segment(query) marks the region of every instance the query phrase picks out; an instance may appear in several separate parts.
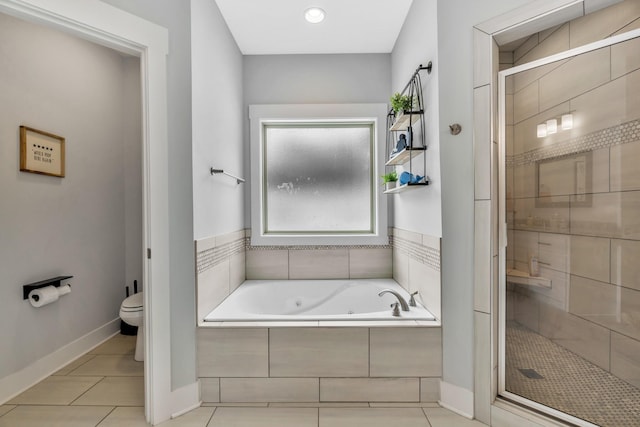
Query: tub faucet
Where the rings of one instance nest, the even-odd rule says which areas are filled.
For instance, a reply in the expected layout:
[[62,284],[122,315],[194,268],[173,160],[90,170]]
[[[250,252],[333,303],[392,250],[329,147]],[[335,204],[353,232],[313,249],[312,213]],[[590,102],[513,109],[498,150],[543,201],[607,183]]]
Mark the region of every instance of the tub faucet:
[[409,311],[409,307],[406,301],[400,294],[395,291],[391,289],[386,289],[382,290],[378,295],[381,296],[387,293],[393,294],[397,299],[400,304],[402,311]]
[[415,299],[415,295],[419,294],[418,293],[418,291],[416,291],[412,293],[411,292],[410,297],[409,306],[416,307],[417,307],[417,304]]

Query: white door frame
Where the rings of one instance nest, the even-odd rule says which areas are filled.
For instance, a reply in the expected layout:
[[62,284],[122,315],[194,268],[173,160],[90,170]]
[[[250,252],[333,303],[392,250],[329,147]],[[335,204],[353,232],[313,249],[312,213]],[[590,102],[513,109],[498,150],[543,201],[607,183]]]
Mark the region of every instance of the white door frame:
[[145,413],[147,421],[156,424],[168,419],[173,414],[197,405],[197,400],[172,397],[171,383],[169,248],[167,103],[166,56],[168,52],[168,31],[164,28],[97,0],[0,0],[0,12],[60,30],[122,52],[140,57],[141,67],[143,150],[143,247],[152,249],[153,262],[144,255],[143,278],[145,314],[144,320],[145,336]]

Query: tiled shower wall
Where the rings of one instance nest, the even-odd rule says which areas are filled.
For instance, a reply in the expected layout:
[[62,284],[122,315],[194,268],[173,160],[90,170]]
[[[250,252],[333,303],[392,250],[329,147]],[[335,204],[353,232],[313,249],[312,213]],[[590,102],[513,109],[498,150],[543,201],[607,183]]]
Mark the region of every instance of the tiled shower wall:
[[[640,41],[633,40],[518,74],[507,85],[507,210],[508,228],[507,267],[528,272],[529,257],[536,254],[540,263],[540,275],[552,280],[552,289],[510,285],[508,316],[634,385],[640,385],[640,198]],[[606,37],[640,27],[640,1],[627,1],[533,36],[513,52],[514,66]],[[569,112],[574,114],[574,128],[545,138],[536,138],[536,125]],[[584,180],[576,178],[584,167]]]
[[385,246],[250,246],[249,230],[242,230],[222,236],[217,236],[196,241],[198,322],[222,301],[246,279],[344,279],[393,278],[410,292],[418,291],[419,296],[427,308],[439,319],[441,315],[440,310],[440,238],[398,229],[390,229],[390,243]]

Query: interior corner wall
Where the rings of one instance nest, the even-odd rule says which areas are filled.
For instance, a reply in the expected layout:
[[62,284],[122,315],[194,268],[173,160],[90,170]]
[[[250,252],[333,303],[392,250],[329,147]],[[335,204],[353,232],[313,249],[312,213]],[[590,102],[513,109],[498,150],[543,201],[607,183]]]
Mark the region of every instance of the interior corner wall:
[[[392,92],[400,92],[405,86],[414,72],[421,63],[425,67],[431,60],[434,66],[430,75],[425,71],[420,72],[422,82],[425,113],[424,117],[426,129],[425,141],[428,147],[426,154],[426,175],[432,180],[430,185],[417,191],[411,191],[392,196],[394,227],[436,237],[442,237],[441,189],[440,168],[440,149],[438,113],[438,79],[439,71],[437,37],[437,0],[423,0],[413,2],[392,53]],[[422,157],[417,157],[413,162],[422,163]]]
[[170,317],[171,361],[171,379],[173,391],[196,382],[195,327],[195,258],[193,236],[192,145],[191,114],[191,10],[189,1],[161,0],[100,0],[104,2],[168,29],[169,35],[169,52],[167,58],[167,111],[169,207],[168,217],[169,225],[170,288],[171,311],[166,315]]
[[230,233],[244,228],[244,199],[245,185],[227,176],[210,174],[211,166],[241,177],[245,174],[243,169],[244,163],[243,126],[247,116],[243,106],[243,89],[242,85],[243,65],[242,55],[214,0],[192,0],[192,63],[193,167],[194,217],[194,240]]
[[[479,2],[470,2],[466,0],[437,0],[438,49],[440,153],[442,188],[442,311],[443,331],[443,381],[473,391],[473,340],[474,244],[474,184],[473,139],[473,26],[533,0],[490,0]],[[456,136],[449,134],[449,124],[458,123],[462,126],[462,132]]]
[[[127,274],[140,280],[142,266],[124,256],[142,245],[142,214],[134,218],[141,191],[141,165],[125,162],[126,155],[141,158],[140,123],[125,123],[123,105],[130,105],[129,113],[140,106],[139,83],[130,84],[131,76],[139,66],[139,58],[127,59],[115,51],[49,28],[0,14],[0,198],[2,205],[0,212],[0,269],[2,276],[0,287],[0,339],[4,350],[0,354],[0,378],[5,378],[33,365],[37,361],[112,321],[117,320]],[[24,125],[65,137],[65,177],[61,178],[19,171],[19,125]],[[62,275],[73,275],[71,293],[44,307],[34,309],[22,296],[22,285]],[[137,181],[124,182],[126,178],[137,174]],[[131,239],[124,237],[129,231]]]
[[[254,55],[244,56],[243,74],[244,100],[244,112],[248,115],[248,106],[256,104],[336,104],[359,103],[383,103],[388,104],[390,95],[391,69],[391,54],[324,54],[310,55],[296,54],[294,55]],[[247,185],[245,191],[245,206],[251,207],[250,174],[250,146],[249,123],[248,118],[245,122],[244,133],[245,161],[244,168]],[[250,208],[245,210],[245,228],[251,228]]]

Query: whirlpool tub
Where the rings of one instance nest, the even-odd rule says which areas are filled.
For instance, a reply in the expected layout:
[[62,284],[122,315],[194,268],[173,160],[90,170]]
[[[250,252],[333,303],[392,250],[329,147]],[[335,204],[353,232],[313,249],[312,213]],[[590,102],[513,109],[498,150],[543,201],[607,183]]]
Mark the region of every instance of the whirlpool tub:
[[392,316],[391,305],[397,301],[396,297],[390,293],[379,296],[380,291],[390,289],[398,293],[409,303],[410,297],[409,293],[392,279],[364,279],[362,280],[248,280],[242,284],[217,307],[204,318],[205,322],[300,321],[345,320],[417,320],[432,321],[437,319],[424,307],[417,296],[417,307],[410,307],[409,311],[400,311],[400,317]]

